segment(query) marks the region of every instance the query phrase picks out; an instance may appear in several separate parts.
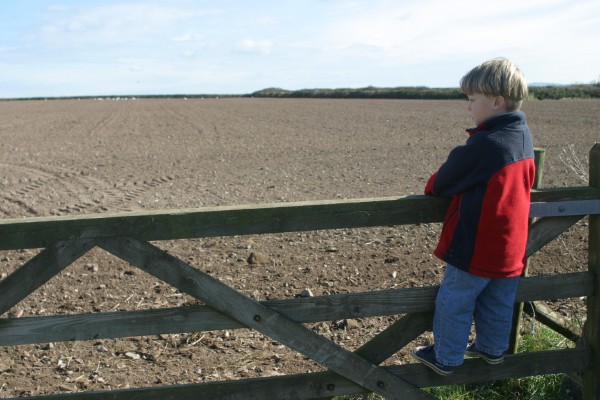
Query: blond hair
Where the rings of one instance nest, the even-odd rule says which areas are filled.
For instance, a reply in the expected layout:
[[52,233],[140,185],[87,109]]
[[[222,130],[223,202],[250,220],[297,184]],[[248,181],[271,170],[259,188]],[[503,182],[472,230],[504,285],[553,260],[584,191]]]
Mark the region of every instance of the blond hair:
[[527,97],[528,91],[527,84],[524,76],[520,69],[510,60],[503,58],[497,58],[485,62],[469,71],[460,81],[461,90],[468,95],[476,93],[483,94],[489,96],[502,96],[505,100],[506,111],[510,112],[519,110],[523,100]]

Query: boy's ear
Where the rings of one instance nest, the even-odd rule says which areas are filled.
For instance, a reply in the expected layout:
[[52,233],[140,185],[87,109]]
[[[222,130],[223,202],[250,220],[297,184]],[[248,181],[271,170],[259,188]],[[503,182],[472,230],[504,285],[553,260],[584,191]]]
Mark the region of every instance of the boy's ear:
[[502,96],[495,96],[494,99],[494,108],[497,110],[503,109],[505,106],[505,98]]

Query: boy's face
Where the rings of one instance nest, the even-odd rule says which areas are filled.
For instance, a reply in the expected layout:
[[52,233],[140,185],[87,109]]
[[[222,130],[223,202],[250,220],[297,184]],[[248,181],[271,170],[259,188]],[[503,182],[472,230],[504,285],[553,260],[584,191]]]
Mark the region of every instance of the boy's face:
[[468,110],[476,125],[480,124],[490,117],[506,112],[504,105],[504,97],[500,96],[490,96],[478,93],[468,94]]

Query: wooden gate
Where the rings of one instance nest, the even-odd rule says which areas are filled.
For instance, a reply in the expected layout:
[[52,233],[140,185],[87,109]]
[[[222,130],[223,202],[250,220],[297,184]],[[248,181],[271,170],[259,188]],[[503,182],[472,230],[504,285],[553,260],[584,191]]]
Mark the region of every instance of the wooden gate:
[[[202,306],[165,309],[41,317],[0,318],[0,345],[7,346],[26,344],[242,328],[251,328],[264,334],[326,367],[327,372],[173,386],[41,396],[35,398],[96,399],[306,399],[372,392],[389,399],[424,399],[433,397],[419,388],[426,387],[470,383],[545,374],[578,373],[583,375],[586,399],[600,399],[600,369],[594,361],[600,359],[599,316],[600,312],[600,143],[590,151],[590,186],[547,189],[532,193],[532,217],[538,218],[530,230],[527,252],[529,257],[586,215],[589,215],[589,271],[546,276],[526,277],[520,281],[516,302],[558,299],[587,296],[587,319],[581,343],[574,349],[508,355],[500,366],[490,366],[478,359],[470,359],[450,377],[440,377],[419,363],[385,367],[379,365],[430,328],[437,287],[409,288],[259,302],[244,295],[207,274],[149,243],[153,241],[223,236],[441,222],[449,200],[422,196],[355,200],[292,203],[243,207],[221,207],[192,210],[0,220],[0,250],[39,248],[44,249],[0,283],[0,315],[4,314],[69,265],[95,247],[101,248],[203,302]],[[353,353],[307,328],[304,323],[397,314],[406,314]]]

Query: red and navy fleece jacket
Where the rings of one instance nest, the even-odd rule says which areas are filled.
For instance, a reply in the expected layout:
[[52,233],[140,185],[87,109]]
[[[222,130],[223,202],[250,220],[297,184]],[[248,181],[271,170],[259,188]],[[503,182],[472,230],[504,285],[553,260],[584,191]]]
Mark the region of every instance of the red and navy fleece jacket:
[[492,278],[506,278],[520,275],[525,265],[531,190],[535,175],[534,154],[531,134],[524,113],[518,111],[491,117],[475,128],[466,130],[470,136],[464,145],[454,148],[438,171],[429,178],[424,194],[453,198],[446,214],[439,241],[434,253],[437,257],[454,266],[475,275]]

